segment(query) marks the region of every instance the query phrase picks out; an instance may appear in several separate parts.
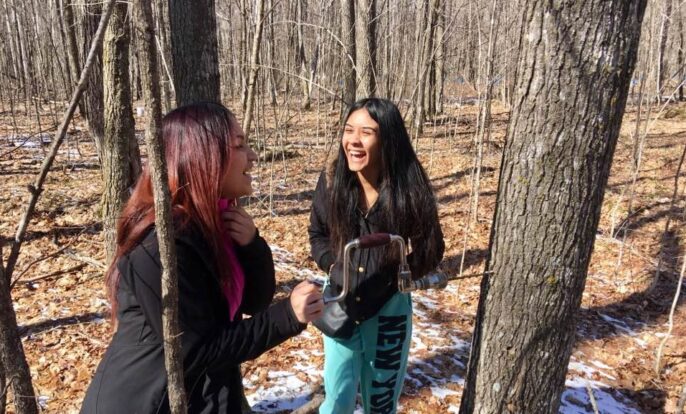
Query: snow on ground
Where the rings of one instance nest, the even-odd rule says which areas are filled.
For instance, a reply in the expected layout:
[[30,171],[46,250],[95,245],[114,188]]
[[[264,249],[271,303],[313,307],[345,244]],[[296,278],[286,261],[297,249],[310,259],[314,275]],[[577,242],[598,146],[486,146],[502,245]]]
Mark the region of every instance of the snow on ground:
[[[450,328],[450,322],[437,322],[431,314],[440,313],[450,315],[456,312],[445,312],[440,304],[450,297],[458,297],[457,288],[452,283],[443,292],[429,291],[413,293],[414,312],[412,345],[403,394],[412,396],[422,389],[428,389],[433,397],[441,400],[461,394],[464,383],[463,377],[468,359],[470,344]],[[275,413],[296,409],[310,400],[314,384],[320,384],[323,366],[313,364],[310,357],[315,353],[321,356],[322,349],[313,350],[307,349],[317,331],[311,328],[292,340],[300,346],[289,347],[288,358],[295,361],[291,370],[269,372],[270,387],[266,388],[259,384],[256,376],[244,379],[248,401],[256,412]],[[581,352],[576,351],[571,357],[565,390],[561,398],[560,413],[567,414],[593,413],[590,391],[600,412],[611,414],[639,414],[631,401],[613,389],[611,383],[615,378],[614,369],[602,361],[588,358]],[[278,247],[272,246],[276,268],[302,278],[322,275],[307,269],[300,269],[291,253]],[[601,313],[601,318],[622,333],[632,337],[637,336],[631,325],[636,325],[636,321],[625,322]],[[458,404],[450,403],[446,412],[458,412]],[[644,346],[639,338],[634,338],[640,346]],[[363,413],[359,406],[355,413]]]

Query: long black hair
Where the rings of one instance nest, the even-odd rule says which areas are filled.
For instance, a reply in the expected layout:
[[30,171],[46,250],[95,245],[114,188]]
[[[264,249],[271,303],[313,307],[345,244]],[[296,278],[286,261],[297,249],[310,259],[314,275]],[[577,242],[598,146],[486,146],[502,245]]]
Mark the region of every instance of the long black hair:
[[[345,118],[346,122],[356,110],[366,109],[371,117],[378,125],[378,136],[380,143],[381,162],[379,178],[377,185],[378,197],[375,208],[381,208],[381,223],[376,223],[381,231],[397,234],[411,240],[413,253],[412,270],[415,276],[420,276],[429,271],[438,264],[443,253],[442,236],[438,219],[436,201],[427,175],[420,163],[411,144],[409,135],[397,106],[388,100],[379,98],[367,98],[355,102],[350,108]],[[349,170],[345,152],[341,143],[337,159],[334,164],[330,190],[331,204],[331,235],[334,251],[341,255],[343,246],[349,241],[359,236],[358,215],[361,187],[357,174]]]

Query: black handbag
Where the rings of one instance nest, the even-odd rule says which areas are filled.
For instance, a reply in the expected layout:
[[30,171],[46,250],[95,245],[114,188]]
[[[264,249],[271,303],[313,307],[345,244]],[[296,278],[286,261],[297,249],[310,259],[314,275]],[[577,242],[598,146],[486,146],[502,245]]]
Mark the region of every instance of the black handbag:
[[[330,302],[325,305],[321,318],[312,321],[313,325],[319,329],[324,334],[332,338],[341,339],[348,339],[352,336],[355,325],[354,320],[350,318],[341,304],[341,302]],[[327,286],[324,291],[327,295],[330,286]]]
[[[345,309],[342,301],[328,302],[325,306],[321,317],[313,321],[313,325],[317,328],[324,334],[329,337],[339,339],[348,339],[352,336],[355,325],[354,319],[350,318]],[[323,294],[326,297],[336,296],[335,290],[331,284],[327,284],[324,289]],[[332,270],[333,272],[342,271],[340,264],[336,264]]]

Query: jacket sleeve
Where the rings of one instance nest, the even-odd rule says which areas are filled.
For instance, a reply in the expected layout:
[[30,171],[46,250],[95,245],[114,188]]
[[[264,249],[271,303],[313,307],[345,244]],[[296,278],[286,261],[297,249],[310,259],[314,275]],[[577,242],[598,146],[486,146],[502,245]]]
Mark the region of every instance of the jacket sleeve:
[[309,238],[311,249],[311,254],[320,269],[326,272],[328,272],[331,265],[335,263],[335,256],[331,250],[330,234],[327,209],[329,204],[325,173],[323,172],[320,176],[314,193],[310,215],[310,223],[308,229]]
[[245,276],[245,283],[243,296],[241,304],[240,312],[246,314],[252,315],[267,308],[273,299],[276,284],[275,279],[275,271],[272,253],[270,248],[267,243],[258,233],[255,237],[252,242],[245,246],[236,246],[237,255]]
[[[226,324],[217,322],[213,315],[215,311],[207,299],[210,294],[209,289],[220,289],[218,284],[194,247],[184,242],[176,240],[179,299],[179,322],[182,333],[182,350],[185,374],[189,376],[198,375],[207,369],[213,369],[235,365],[254,358],[302,331],[307,326],[298,322],[288,299],[281,301],[250,318]],[[141,245],[130,254],[128,260],[127,268],[123,274],[128,274],[128,281],[151,329],[162,340],[161,268],[159,258],[159,250],[155,242],[148,246]]]

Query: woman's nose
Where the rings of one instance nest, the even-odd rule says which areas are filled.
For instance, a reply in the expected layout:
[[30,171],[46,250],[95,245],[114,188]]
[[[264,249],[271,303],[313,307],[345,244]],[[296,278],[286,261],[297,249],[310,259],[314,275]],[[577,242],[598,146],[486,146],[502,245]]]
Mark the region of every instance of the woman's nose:
[[251,147],[248,154],[248,160],[253,162],[257,161],[258,158],[256,153],[255,152]]

